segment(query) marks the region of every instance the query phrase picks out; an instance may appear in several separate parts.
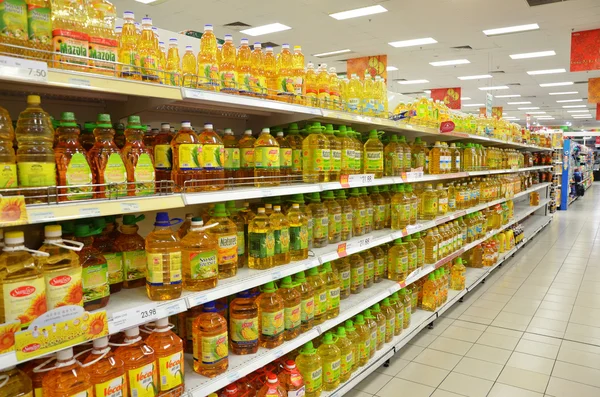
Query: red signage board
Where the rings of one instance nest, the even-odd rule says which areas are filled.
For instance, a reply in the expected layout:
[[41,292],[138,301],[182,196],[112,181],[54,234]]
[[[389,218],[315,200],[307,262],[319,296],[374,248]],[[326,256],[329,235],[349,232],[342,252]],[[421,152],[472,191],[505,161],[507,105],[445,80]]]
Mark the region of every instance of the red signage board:
[[502,117],[503,111],[503,107],[492,107],[492,117],[496,119],[501,119]]
[[600,70],[600,29],[596,29],[592,30],[582,31],[572,33],[571,42],[571,48],[570,71],[573,72],[596,70]]
[[450,88],[432,89],[430,95],[432,100],[438,100],[444,102],[448,108],[453,109],[460,110],[461,106],[461,87],[453,87],[455,88]]
[[600,103],[600,78],[590,78],[588,81],[588,103]]
[[371,56],[349,59],[347,61],[347,75],[349,79],[352,74],[356,74],[363,81],[366,73],[370,74],[373,79],[376,76],[382,76],[387,83],[387,55],[378,55],[376,56]]
[[[596,113],[596,120],[600,120],[600,104],[597,104]],[[599,141],[598,143],[600,143]],[[597,138],[598,140],[598,137]]]

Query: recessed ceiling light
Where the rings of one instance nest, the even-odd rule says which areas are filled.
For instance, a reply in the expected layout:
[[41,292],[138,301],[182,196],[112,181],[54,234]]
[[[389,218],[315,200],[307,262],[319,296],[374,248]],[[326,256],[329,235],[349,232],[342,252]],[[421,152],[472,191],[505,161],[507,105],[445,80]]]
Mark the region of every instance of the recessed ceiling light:
[[527,104],[531,104],[531,102],[529,101],[522,101],[520,102],[507,102],[507,104],[512,105],[518,105]]
[[489,87],[479,87],[478,89],[483,91],[494,90],[500,90],[509,89],[509,87],[507,86],[491,86]]
[[470,62],[469,60],[465,59],[458,59],[456,60],[440,61],[430,62],[429,64],[433,66],[448,66],[464,64],[469,64]]
[[543,70],[527,71],[527,74],[532,75],[539,75],[550,74],[565,73],[566,71],[566,69],[562,68],[560,69],[553,69]]
[[398,69],[397,67],[393,66],[387,66],[386,69],[386,71],[397,71]]
[[469,97],[461,97],[461,101],[470,100],[472,99]]
[[560,103],[564,103],[577,102],[581,102],[584,100],[582,99],[569,99],[567,100],[558,100],[555,102]]
[[135,1],[145,4],[149,4],[158,0],[135,0]]
[[481,75],[463,76],[457,78],[460,80],[469,80],[484,79],[491,78],[494,76],[487,74],[485,75]]
[[273,23],[240,31],[241,34],[252,36],[258,36],[271,33],[288,30],[292,28],[291,27],[284,25],[280,23]]
[[425,90],[422,92],[429,94],[431,93],[431,90]]
[[387,9],[380,5],[371,6],[356,9],[335,13],[328,15],[331,17],[338,20],[342,20],[359,17],[381,13],[387,12]]
[[587,110],[572,110],[566,111],[569,113],[587,113],[590,111],[586,109]]
[[565,108],[585,108],[588,106],[586,105],[566,105],[561,107]]
[[504,34],[514,33],[518,32],[535,30],[539,29],[539,25],[535,23],[534,24],[530,24],[514,26],[508,27],[483,30],[483,33],[487,36],[499,35]]
[[424,79],[418,79],[416,80],[412,80],[398,81],[398,83],[403,85],[418,84],[429,83],[429,81]]
[[506,95],[495,95],[495,98],[512,98],[521,97],[521,95],[519,94],[508,94]]
[[430,38],[423,38],[400,41],[391,42],[387,43],[392,46],[397,48],[415,46],[430,44],[434,44],[438,42],[433,38],[429,37]]
[[561,86],[565,86],[572,85],[575,83],[573,82],[558,82],[554,83],[543,83],[538,85],[541,87],[546,87]]
[[339,50],[328,52],[323,53],[315,54],[312,56],[318,57],[322,57],[332,55],[340,54],[350,52],[352,51],[349,49],[342,49],[344,50]]
[[531,112],[526,112],[524,113],[532,115],[539,114],[545,114],[548,112],[542,111],[535,111]]
[[554,117],[552,116],[547,115],[545,116],[541,115],[543,116],[534,116],[534,118],[539,119],[554,119]]
[[463,107],[481,107],[485,106],[485,104],[462,104]]
[[537,110],[541,108],[538,107],[519,107],[518,110]]
[[541,57],[552,56],[556,55],[555,51],[551,50],[549,51],[544,51],[528,53],[514,54],[510,55],[511,60],[512,59],[524,59]]
[[567,95],[578,94],[578,92],[576,91],[570,91],[566,92],[557,92],[549,93],[549,95]]
[[574,115],[571,117],[578,119],[583,119],[592,118],[592,115],[590,114],[586,115]]
[[506,119],[504,120],[519,120],[519,119],[515,117],[506,116],[502,118]]

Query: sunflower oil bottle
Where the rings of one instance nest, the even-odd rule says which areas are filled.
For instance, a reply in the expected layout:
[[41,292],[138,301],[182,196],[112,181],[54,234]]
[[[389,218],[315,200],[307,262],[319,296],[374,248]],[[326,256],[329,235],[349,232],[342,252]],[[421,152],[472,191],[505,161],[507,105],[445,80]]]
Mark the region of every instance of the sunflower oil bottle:
[[212,378],[227,371],[229,360],[228,337],[227,320],[220,314],[219,314],[214,302],[209,302],[203,305],[203,312],[192,323],[194,371],[206,377]]
[[[138,234],[139,227],[136,224],[145,218],[143,214],[137,217],[129,214],[123,216],[123,223],[121,227],[121,232],[114,242],[115,249],[119,255],[120,262],[114,261],[110,261],[108,265],[108,278],[112,292],[118,292],[120,282],[124,288],[134,288],[143,286],[145,283],[146,264],[145,239]],[[117,262],[122,265],[117,267]]]
[[410,203],[406,198],[404,194],[404,185],[396,185],[391,188],[396,190],[392,197],[391,202],[391,226],[392,230],[400,230],[404,228],[409,224],[410,218]]
[[[369,361],[371,348],[371,331],[369,327],[366,323],[363,314],[357,314],[354,321],[354,326],[359,338],[358,354],[357,361],[359,366],[364,366]],[[372,349],[375,349],[374,345]]]
[[200,291],[216,287],[218,279],[217,248],[218,247],[217,240],[214,235],[208,233],[200,217],[192,218],[190,230],[181,240],[182,258],[183,287],[187,290],[196,291]]
[[[77,0],[73,1],[53,1],[51,14],[53,50],[55,54],[53,58],[54,62],[53,67],[61,69],[66,69],[78,71],[88,71],[89,42],[88,27],[88,8],[83,0]],[[67,56],[69,55],[74,55],[78,57]],[[24,31],[27,32],[26,26]]]
[[365,227],[367,211],[366,206],[360,195],[358,188],[352,188],[350,191],[350,197],[349,202],[352,207],[353,215],[353,234],[355,237],[365,234]]
[[291,146],[287,139],[284,135],[283,131],[278,131],[276,135],[276,139],[279,144],[280,148],[279,155],[280,153],[280,175],[282,176],[282,180],[286,182],[288,181],[295,182],[293,178],[289,178],[292,173],[293,151]]
[[353,210],[352,206],[346,198],[345,190],[337,190],[335,193],[337,203],[340,207],[341,211],[341,235],[340,237],[341,241],[347,241],[353,237]]
[[[181,83],[182,87],[189,88],[197,88],[198,84],[198,79],[197,60],[196,56],[193,51],[193,46],[187,45],[181,62],[181,79],[182,79]],[[171,61],[168,60],[167,64],[169,65],[169,61],[174,63],[174,59],[171,59]]]
[[364,173],[365,169],[364,168],[365,148],[361,140],[362,135],[358,132],[350,130],[350,132],[353,137],[355,144],[355,173]]
[[151,334],[146,340],[147,344],[154,352],[158,369],[158,395],[181,396],[184,392],[184,352],[182,339],[171,330],[169,323],[169,318],[165,317],[155,321],[155,326]]
[[310,128],[309,136],[302,141],[302,159],[303,181],[309,183],[328,182],[331,170],[331,157],[330,142],[328,138],[322,134],[322,128],[320,122],[315,122]]
[[249,289],[238,293],[236,297],[229,305],[229,347],[232,353],[238,355],[253,354],[257,352],[258,348],[258,334],[259,324],[258,307]]
[[426,233],[424,240],[425,248],[425,264],[432,264],[437,262],[439,258],[438,257],[438,248],[439,248],[437,240],[434,235],[433,229],[429,229]]
[[320,397],[323,384],[323,364],[321,356],[313,346],[313,342],[309,341],[301,348],[299,354],[296,359],[296,365],[304,380],[305,386],[306,397]]
[[280,296],[284,304],[284,330],[283,337],[284,341],[288,341],[298,336],[301,331],[301,315],[302,297],[299,291],[295,287],[295,285],[292,281],[291,276],[286,276],[281,281],[280,286],[277,292]]
[[335,135],[338,139],[341,145],[341,154],[340,175],[349,175],[354,173],[354,143],[352,139],[348,137],[347,132],[345,126],[340,126],[338,131],[334,131]]
[[346,330],[343,326],[339,326],[335,335],[336,339],[335,343],[336,347],[340,350],[340,373],[339,382],[346,382],[350,377],[353,371],[354,357],[354,352],[353,343],[346,335]]
[[308,258],[308,222],[306,217],[302,211],[301,213],[299,204],[293,203],[291,208],[288,212],[287,217],[287,221],[289,225],[289,260],[296,261],[303,260]]
[[327,292],[327,311],[326,318],[329,319],[334,318],[338,316],[340,311],[340,300],[341,282],[338,276],[337,271],[332,271],[331,263],[328,262],[322,265],[325,270],[325,275],[324,280],[326,284]]
[[323,390],[328,391],[334,390],[340,384],[341,358],[341,352],[334,340],[332,332],[326,332],[322,338],[321,344],[317,350],[318,353],[321,358],[323,373]]
[[240,88],[238,78],[236,49],[231,35],[224,35],[224,43],[221,50],[221,57],[219,61],[219,74],[220,88],[222,92],[231,93],[238,93]]
[[301,271],[295,275],[294,280],[296,284],[296,287],[301,297],[301,332],[305,332],[313,328],[314,324],[315,300],[315,295],[313,287],[307,280],[303,271]]
[[364,158],[363,164],[364,172],[368,174],[374,174],[376,178],[382,178],[384,169],[383,145],[379,138],[376,130],[371,130],[368,139],[364,145]]
[[374,317],[371,312],[369,308],[362,312],[364,317],[365,323],[369,329],[370,337],[370,343],[369,358],[371,358],[375,355],[377,348],[377,341],[378,327]]
[[374,87],[374,82],[370,74],[366,73],[364,77],[362,102],[363,114],[370,116],[376,116],[375,112]]
[[[166,57],[166,61],[164,70],[165,80],[165,84],[173,86],[182,86],[182,82],[183,80],[180,53],[179,55],[178,38],[170,38]],[[196,68],[195,57],[192,64],[194,69]]]
[[423,310],[431,311],[435,311],[437,307],[438,292],[435,280],[435,275],[431,272],[423,285],[423,291],[422,304],[421,306]]
[[274,240],[274,265],[277,266],[287,264],[291,261],[290,244],[290,225],[287,216],[281,212],[281,206],[275,204],[273,213],[269,218],[270,224],[273,232]]
[[317,74],[315,70],[312,62],[308,62],[305,73],[305,86],[304,90],[305,100],[305,105],[307,106],[318,107],[318,93]]
[[208,24],[204,25],[204,32],[200,40],[200,50],[198,54],[197,63],[198,87],[204,89],[214,91],[218,91],[220,74],[217,56],[217,41],[213,31],[213,26]]
[[361,256],[363,260],[364,264],[364,289],[369,288],[373,285],[374,281],[375,267],[375,259],[369,250],[367,250],[356,254]]
[[312,212],[309,206],[305,204],[305,199],[303,194],[296,194],[291,196],[290,202],[294,203],[299,204],[299,210],[306,216],[307,220],[307,239],[308,249],[313,248],[313,242],[314,220]]
[[265,80],[266,86],[266,90],[265,95],[270,99],[277,99],[278,87],[277,61],[273,51],[273,47],[266,47],[263,56],[263,72]]
[[313,220],[313,247],[316,248],[324,247],[328,245],[329,237],[329,215],[328,208],[321,201],[319,192],[317,192],[308,194],[308,200],[310,203],[308,207],[312,214]]
[[387,319],[385,315],[381,311],[381,306],[377,303],[371,307],[371,312],[377,325],[377,340],[376,349],[379,350],[382,348],[386,340],[386,335]]
[[56,356],[57,360],[53,369],[47,373],[42,382],[43,395],[51,397],[72,396],[82,395],[87,396],[94,394],[94,388],[90,380],[90,375],[73,356],[73,347],[57,351]]
[[[240,148],[240,152],[241,168],[240,176],[244,178],[254,178],[254,146],[256,139],[252,135],[252,130],[245,130],[244,134],[238,143]],[[249,180],[242,182],[247,185],[251,182]]]
[[335,110],[342,110],[341,90],[340,81],[337,75],[335,67],[331,67],[328,74],[329,78],[329,108]]
[[349,259],[346,257],[345,257],[334,260],[332,265],[334,270],[334,274],[339,278],[340,296],[340,300],[346,299],[350,297],[351,291],[351,269]]
[[425,189],[422,195],[423,215],[422,219],[427,220],[431,220],[435,219],[438,215],[438,211],[439,199],[436,193],[433,189],[431,184],[426,184]]
[[363,85],[356,74],[352,74],[350,81],[348,85],[347,92],[346,104],[348,112],[359,114],[363,113],[363,106],[362,108],[363,100]]
[[[358,368],[360,356],[360,337],[355,328],[353,320],[346,320],[343,326],[338,327],[338,338],[341,338],[339,334],[339,328],[344,328],[346,338],[351,342],[352,352],[351,367],[349,368],[350,372],[354,372]],[[346,357],[348,362],[349,357],[349,353]],[[343,349],[340,347],[341,351]]]
[[314,324],[317,325],[322,323],[325,321],[327,313],[327,287],[325,282],[319,273],[318,269],[315,267],[307,270],[308,277],[308,281],[312,288],[314,293]]
[[141,125],[139,116],[129,116],[125,134],[127,141],[122,151],[122,155],[124,159],[129,183],[127,191],[129,196],[142,196],[153,195],[155,192],[155,172],[152,154],[148,148],[143,144],[143,128]]
[[404,154],[401,147],[398,143],[397,135],[392,135],[389,143],[385,146],[384,151],[384,176],[400,176],[403,168],[403,164]]
[[255,42],[250,56],[250,85],[251,91],[250,95],[255,96],[262,97],[266,97],[266,79],[264,73],[264,69],[262,47],[260,42]]
[[179,239],[171,229],[173,222],[181,222],[180,219],[169,220],[168,212],[159,212],[156,214],[155,229],[146,237],[145,244],[146,258],[147,262],[146,273],[146,288],[148,296],[151,300],[165,300],[176,299],[181,295],[182,287],[182,259],[181,244]]
[[219,279],[223,279],[236,276],[238,268],[238,243],[237,236],[238,230],[236,224],[230,219],[223,203],[216,203],[214,209],[213,213],[206,225],[210,225],[214,223],[218,223],[218,225],[209,229],[209,233],[213,235],[217,240],[218,247],[217,252],[218,275]]
[[328,218],[328,240],[329,244],[337,243],[341,241],[342,225],[342,208],[335,199],[334,195],[332,191],[327,191],[322,194],[323,205],[327,208]]
[[389,191],[390,190],[388,186],[384,185],[379,188],[380,194],[382,197],[384,201],[385,211],[385,219],[384,228],[391,228],[391,202],[392,196]]
[[409,254],[406,248],[403,244],[401,238],[397,238],[399,239],[394,240],[394,245],[389,249],[387,263],[388,263],[387,274],[387,278],[394,281],[404,281],[408,274],[408,262],[409,260],[408,256]]
[[290,123],[288,130],[288,134],[286,138],[292,150],[292,158],[290,174],[292,176],[291,180],[296,181],[296,176],[302,176],[302,142],[303,140],[299,133],[298,126],[296,123]]
[[[110,198],[124,196],[128,193],[124,185],[127,180],[127,171],[125,165],[125,159],[116,145],[114,141],[115,130],[112,127],[109,114],[99,114],[98,119],[93,132],[95,138],[95,142],[93,146],[88,152],[88,160],[91,167],[94,178],[94,183],[102,185],[96,187],[96,192],[93,198]],[[103,186],[108,183],[110,186]]]
[[78,253],[80,263],[82,267],[82,281],[84,309],[89,310],[95,310],[104,307],[108,304],[110,292],[107,261],[100,251],[93,246],[94,236],[101,233],[101,229],[91,229],[90,225],[86,224],[76,224],[74,234],[77,242],[83,243],[83,248]]
[[274,267],[275,243],[274,233],[270,217],[266,215],[265,208],[258,208],[257,214],[250,222],[248,226],[248,267],[251,269],[268,269]]
[[270,128],[263,128],[259,137],[254,144],[254,173],[255,181],[254,183],[256,187],[261,187],[280,186],[280,149],[279,144],[275,138],[270,133]]
[[0,51],[22,56],[27,51],[22,48],[11,48],[2,44],[21,46],[19,47],[34,47],[33,42],[29,42],[28,37],[28,4],[22,0],[11,0],[4,4],[0,13],[0,17],[3,22],[0,37]]
[[138,38],[138,34],[136,30],[134,13],[130,11],[125,11],[123,15],[124,22],[118,48],[118,61],[122,64],[119,66],[120,72],[120,77],[133,80],[141,80],[140,57],[137,46]]
[[330,153],[330,164],[329,181],[337,181],[340,179],[340,175],[342,166],[342,144],[340,140],[335,136],[332,124],[327,124],[324,129],[323,134],[329,141]]
[[292,102],[295,94],[294,78],[293,71],[293,56],[290,50],[289,44],[282,44],[281,52],[276,56],[277,70],[277,95],[278,99],[287,102]]
[[385,343],[391,342],[393,338],[396,334],[395,328],[396,324],[396,316],[395,311],[390,302],[390,298],[384,298],[381,304],[381,313],[385,318],[385,334],[384,339]]
[[225,159],[225,151],[223,142],[219,136],[214,130],[212,124],[206,123],[203,130],[198,136],[199,143],[202,146],[200,159],[201,177],[204,181],[202,184],[202,190],[210,191],[223,190],[225,183],[225,171],[224,167]]
[[0,371],[0,378],[2,381],[0,384],[0,391],[1,395],[9,397],[32,397],[38,393],[41,395],[42,391],[41,388],[38,390],[34,389],[33,383],[31,377],[25,372],[15,366],[10,366]]
[[350,284],[351,294],[357,294],[363,291],[365,283],[365,266],[364,259],[358,254],[353,254],[348,257],[350,264]]
[[317,87],[318,97],[317,95],[318,102],[318,106],[322,108],[329,109],[331,108],[330,100],[330,88],[329,90],[330,77],[327,68],[327,64],[324,63],[318,66],[316,73],[317,75]]
[[142,30],[141,35],[137,44],[138,53],[140,58],[141,76],[143,81],[158,83],[160,82],[159,73],[159,63],[160,59],[159,52],[155,42],[155,37],[152,26],[152,19],[148,17],[144,17],[142,20]]
[[240,150],[238,142],[231,129],[226,127],[222,140],[224,148],[224,176],[229,184],[233,182],[231,181],[240,177]]
[[372,203],[373,217],[373,230],[380,230],[384,228],[385,224],[385,202],[383,198],[379,193],[379,188],[376,186],[369,189],[369,196],[368,196]]
[[274,282],[269,282],[262,286],[262,292],[256,301],[258,307],[259,329],[259,346],[267,348],[273,348],[282,344],[284,340],[283,338],[285,329],[284,314],[285,304],[282,298],[277,292]]
[[237,83],[236,87],[241,95],[251,95],[253,91],[253,77],[251,72],[252,66],[251,58],[252,56],[252,51],[249,45],[249,40],[246,38],[242,38],[237,53],[235,63],[236,67]]
[[11,118],[7,110],[1,107],[0,108],[0,165],[2,172],[0,175],[0,188],[12,188],[17,187],[17,168],[15,151],[13,147],[13,142],[15,138],[15,135]]

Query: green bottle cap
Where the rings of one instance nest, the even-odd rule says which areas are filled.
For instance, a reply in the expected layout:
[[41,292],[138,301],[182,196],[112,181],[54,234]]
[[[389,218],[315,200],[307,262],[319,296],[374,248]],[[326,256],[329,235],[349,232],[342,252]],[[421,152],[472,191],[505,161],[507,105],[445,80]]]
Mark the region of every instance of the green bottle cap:
[[290,123],[288,127],[288,131],[289,135],[298,135],[299,133],[298,124],[296,123]]
[[332,273],[332,269],[331,264],[330,262],[327,262],[323,264],[322,267],[326,273]]
[[308,276],[315,276],[319,274],[319,269],[318,271],[317,267],[314,267],[309,269],[308,270],[307,272]]
[[280,288],[292,288],[293,286],[292,278],[291,276],[287,276],[283,278],[280,284]]
[[96,129],[96,124],[93,122],[88,121],[84,123],[84,132],[88,133],[92,133],[94,129],[95,127]]
[[333,191],[326,191],[322,193],[321,196],[322,199],[335,199]]
[[99,114],[97,120],[96,127],[105,128],[112,128],[111,120],[109,114]]
[[371,308],[371,312],[376,313],[380,313],[381,311],[379,303],[374,304]]
[[99,218],[94,218],[92,219],[92,223],[95,228],[99,228],[102,229],[106,228],[106,221],[104,217],[97,217]]
[[373,186],[368,189],[371,194],[378,194],[380,191],[378,187],[377,186]]
[[341,199],[346,199],[346,195],[344,190],[343,189],[335,191],[335,194],[336,198]]
[[358,188],[351,188],[350,192],[350,196],[355,197],[361,196],[360,195],[360,193]]
[[127,126],[128,129],[143,129],[143,126],[142,128],[140,117],[136,115],[132,115],[128,117]]
[[[399,295],[404,296],[406,295],[406,291],[404,288],[399,291]],[[431,277],[431,272],[430,275]]]
[[396,300],[397,301],[399,297],[398,294],[398,292],[394,292],[391,296],[391,298]]
[[405,192],[409,192],[409,193],[413,191],[412,185],[411,184],[407,184],[406,186],[405,184]]
[[312,341],[309,341],[303,346],[301,350],[301,354],[307,354],[309,355],[316,354],[317,350],[314,347]]
[[213,209],[213,216],[225,217],[228,216],[228,213],[226,209],[225,204],[221,203],[216,203]]
[[389,187],[388,185],[384,185],[379,188],[380,192],[387,192],[389,191]]
[[[431,272],[428,276],[428,279],[432,281],[435,281],[435,276],[433,271],[432,274]],[[403,293],[402,295],[404,295]],[[402,290],[401,291],[402,293]]]
[[334,133],[333,124],[326,124],[323,133],[329,135],[335,134]]
[[321,202],[320,195],[320,193],[316,192],[312,192],[314,193],[310,193],[308,197],[308,201],[315,202]]
[[262,286],[262,291],[268,293],[272,293],[276,292],[276,288],[274,282],[270,281],[272,282],[268,282]]
[[123,216],[123,225],[133,225],[145,219],[145,215],[143,214],[142,214],[138,216],[127,214]]
[[461,257],[457,257],[455,260],[455,264],[459,264],[462,265],[463,263],[462,259]]
[[352,320],[346,320],[344,325],[346,330],[350,332],[355,331],[354,324]]
[[346,338],[346,329],[344,327],[340,326],[337,329],[337,334],[338,338]]
[[390,142],[394,142],[394,143],[398,142],[398,138],[397,135],[392,135],[390,138]]
[[301,194],[296,194],[289,196],[287,201],[292,203],[303,204],[305,203],[305,199],[303,194],[299,193]]
[[402,185],[397,185],[397,192],[403,193],[405,192],[405,188],[404,186],[406,185],[400,184]]
[[64,221],[60,223],[62,230],[63,234],[73,234],[74,232],[75,226],[75,222],[73,221]]
[[378,138],[378,134],[377,130],[373,130],[369,131],[369,138]]
[[103,229],[97,228],[92,229],[89,224],[85,223],[76,223],[74,233],[75,237],[87,237],[100,234],[102,230]]
[[391,306],[390,305],[390,299],[388,298],[384,298],[382,302],[382,306],[385,307]]
[[225,203],[227,211],[231,214],[237,213],[238,211],[235,201],[228,201]]
[[398,238],[394,240],[394,245],[401,245],[402,243],[402,238]]
[[302,283],[306,282],[305,273],[304,271],[300,271],[294,275],[295,280],[300,283]]
[[405,136],[399,136],[399,142],[402,143],[406,143],[406,139]]
[[72,112],[63,112],[61,115],[61,119],[59,125],[63,127],[76,127],[77,125],[74,113]]
[[324,275],[326,272],[326,270],[323,265],[319,265],[318,267],[317,265],[318,272],[320,275]]
[[190,220],[193,222],[203,222],[203,219],[200,217],[194,217]]
[[356,314],[355,324],[363,325],[365,322],[364,323],[364,318],[362,314],[358,314],[357,316]]
[[415,144],[421,144],[422,142],[421,138],[420,137],[416,137],[414,141]]
[[327,345],[334,344],[333,335],[331,332],[326,332],[323,337],[322,340],[322,344]]

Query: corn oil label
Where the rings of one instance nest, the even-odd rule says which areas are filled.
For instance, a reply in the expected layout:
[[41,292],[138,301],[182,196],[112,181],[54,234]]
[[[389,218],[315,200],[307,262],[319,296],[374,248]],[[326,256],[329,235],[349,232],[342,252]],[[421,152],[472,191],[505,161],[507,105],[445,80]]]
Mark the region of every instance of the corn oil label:
[[123,276],[125,281],[131,281],[143,278],[146,276],[146,264],[147,266],[146,251],[144,250],[137,250],[135,251],[126,251],[122,253],[123,269]]
[[197,251],[185,253],[189,255],[190,275],[193,280],[203,280],[217,277],[218,275],[217,250],[213,250],[209,251]]
[[201,360],[202,363],[210,365],[219,363],[223,359],[228,357],[228,335],[227,331],[215,336],[201,336],[198,344],[196,333],[193,336],[194,342],[193,340],[194,351],[193,356],[195,361]]
[[300,149],[292,149],[292,171],[299,172],[303,171],[302,170],[302,150]]
[[294,251],[301,250],[308,248],[308,235],[307,226],[303,225],[299,226],[290,226],[289,231],[289,237],[290,241],[289,244],[290,250]]
[[26,327],[32,321],[39,316],[45,313],[47,308],[44,278],[40,276],[34,280],[18,281],[11,283],[3,283],[4,317],[5,321],[21,320],[21,327]]
[[261,169],[276,169],[280,168],[280,147],[256,147],[254,150],[254,167]]
[[98,383],[94,385],[94,391],[96,396],[103,397],[123,397],[127,396],[126,383],[125,379],[125,375],[122,375],[104,382]]
[[172,170],[172,150],[170,144],[160,144],[154,146],[154,163],[156,169],[165,170]]
[[284,326],[285,330],[295,330],[300,326],[301,322],[301,304],[290,307],[284,307]]
[[361,267],[352,267],[351,270],[351,285],[353,289],[358,288],[364,284],[364,278],[365,280],[364,271],[365,270],[363,266],[359,266]]
[[91,199],[93,195],[92,176],[91,169],[85,155],[78,152],[73,154],[67,167],[66,174],[66,186],[73,186],[66,189],[67,194],[66,196],[67,200]]
[[351,273],[350,269],[345,271],[340,271],[341,288],[344,290],[348,290],[350,289],[351,279]]
[[159,61],[158,57],[151,55],[141,55],[140,58],[140,62],[142,77],[143,79],[157,81],[158,79],[158,75]]
[[243,93],[251,92],[255,92],[255,88],[257,81],[256,82],[257,79],[253,77],[251,73],[238,73],[238,87],[240,92],[245,92]]
[[17,165],[13,163],[0,163],[0,188],[9,188],[17,186]]
[[240,167],[240,148],[224,148],[224,168],[227,170],[238,170]]
[[323,366],[324,380],[325,383],[331,383],[339,380],[340,375],[341,359],[336,360],[331,362],[323,362]]
[[208,170],[222,170],[224,163],[224,145],[205,144],[202,148],[201,163],[201,168]]
[[316,239],[324,238],[328,238],[329,224],[329,220],[328,216],[324,216],[326,217],[317,218],[315,219],[315,223],[313,229],[313,238]]
[[18,40],[27,41],[28,37],[28,20],[27,5],[25,1],[21,0],[5,0],[0,3],[0,15],[3,15],[0,19],[0,37],[3,37]]
[[293,157],[293,150],[290,148],[280,148],[280,167],[285,168],[290,168],[292,167]]
[[274,241],[274,254],[284,254],[289,252],[290,238],[289,228],[284,228],[273,231]]
[[22,187],[33,187],[56,186],[56,163],[20,162],[17,165],[19,184]]
[[241,347],[245,346],[250,347],[257,345],[258,341],[258,317],[254,317],[256,318],[244,319],[230,318],[231,340]]
[[101,264],[84,267],[82,270],[82,281],[84,298],[84,303],[94,301],[109,296],[110,292],[108,280],[108,266],[106,262]]
[[155,192],[155,187],[154,183],[155,179],[155,170],[149,154],[143,153],[139,155],[136,165],[135,165],[134,169],[135,195],[142,196],[153,195]]
[[321,389],[322,385],[322,367],[320,367],[310,373],[309,376],[305,377],[304,378],[306,389],[306,393],[312,393],[317,391]]
[[238,81],[238,73],[235,71],[229,70],[227,71],[220,71],[219,76],[220,74],[220,80],[221,90],[227,92],[238,91],[238,87],[237,83]]
[[[84,66],[88,66],[88,58],[89,36],[86,34],[81,32],[64,29],[55,29],[52,31],[53,41],[53,47],[54,53],[61,55],[59,58],[61,62]],[[77,58],[67,56],[72,55],[79,57]]]
[[[147,284],[151,286],[159,286],[180,284],[182,280],[182,255],[180,251],[178,252],[152,253],[146,251],[147,267],[147,272],[146,276]],[[167,269],[166,275],[164,270],[165,264],[168,270]]]
[[217,254],[217,262],[222,265],[232,263],[237,263],[238,259],[237,250],[238,252],[238,247],[237,232],[236,234],[218,235],[217,241],[218,245]]
[[179,164],[179,168],[182,170],[201,170],[201,159],[203,150],[202,145],[198,144],[182,144],[178,146]]
[[240,149],[241,155],[241,167],[244,168],[254,168],[254,148],[242,148]]
[[127,370],[129,388],[131,391],[131,396],[144,397],[153,397],[157,395],[157,388],[158,384],[157,379],[157,370],[154,362],[134,369]]
[[381,151],[369,151],[367,150],[365,154],[365,160],[364,164],[366,173],[374,172],[383,170],[383,156]]
[[98,67],[104,70],[115,70],[117,65],[113,62],[118,62],[118,40],[91,36],[89,39],[89,56],[91,60],[91,65]]
[[184,378],[184,360],[183,351],[181,351],[166,357],[158,357],[158,367],[160,391],[166,391],[183,384]]
[[341,288],[337,287],[336,288],[328,289],[327,294],[327,310],[331,310],[339,308],[340,304],[340,289]]
[[284,331],[284,310],[274,312],[270,312],[262,311],[261,316],[261,331],[262,335],[269,336],[276,336],[280,334]]
[[250,232],[248,235],[249,245],[249,256],[255,258],[261,258],[261,259],[270,257],[275,254],[275,240],[273,232],[261,233]]
[[342,151],[338,149],[332,149],[330,150],[331,156],[331,171],[339,171],[341,170],[342,158],[341,160],[342,155]]
[[395,329],[395,315],[394,317],[386,319],[385,336],[386,340],[388,340],[394,335]]
[[74,305],[83,306],[83,294],[81,277],[82,273],[81,269],[78,267],[62,270],[59,272],[45,272],[44,274],[46,293],[46,297],[47,309],[50,310],[62,306]]
[[315,304],[314,297],[310,297],[301,301],[301,323],[306,323],[310,321],[314,318],[315,310]]

